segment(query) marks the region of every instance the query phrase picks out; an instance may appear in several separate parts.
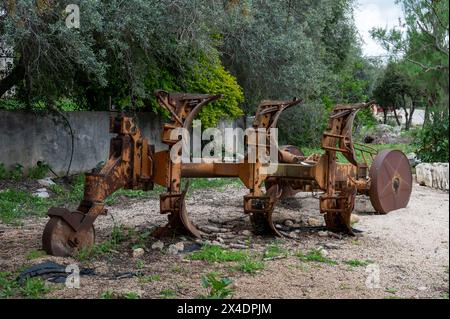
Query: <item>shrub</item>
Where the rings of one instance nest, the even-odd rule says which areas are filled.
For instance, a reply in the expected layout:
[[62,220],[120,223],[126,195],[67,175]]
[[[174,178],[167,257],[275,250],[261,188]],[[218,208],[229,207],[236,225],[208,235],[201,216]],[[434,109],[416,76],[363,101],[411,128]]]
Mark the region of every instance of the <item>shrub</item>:
[[433,114],[433,120],[420,131],[418,132],[414,143],[417,148],[417,156],[424,162],[449,162],[449,144],[448,140],[449,130],[449,123],[448,116],[440,116],[437,114]]

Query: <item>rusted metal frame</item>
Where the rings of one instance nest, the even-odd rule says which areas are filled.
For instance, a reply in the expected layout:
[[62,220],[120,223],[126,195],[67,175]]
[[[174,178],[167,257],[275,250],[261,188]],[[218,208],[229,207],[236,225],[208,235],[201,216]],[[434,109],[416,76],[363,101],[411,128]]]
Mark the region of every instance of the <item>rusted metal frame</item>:
[[[167,192],[160,195],[160,212],[163,214],[169,214],[169,223],[164,227],[158,229],[155,233],[156,236],[164,236],[173,232],[179,232],[188,234],[196,237],[200,237],[200,233],[188,218],[185,203],[185,197],[187,190],[181,191],[182,166],[181,159],[182,154],[181,147],[176,154],[171,151],[175,144],[181,141],[183,137],[178,136],[175,140],[173,134],[174,130],[181,128],[189,130],[195,117],[205,105],[221,97],[221,95],[201,95],[170,93],[163,91],[157,91],[155,94],[160,105],[168,110],[172,115],[172,123],[165,124],[162,133],[162,142],[168,145],[169,149],[155,154],[155,168],[154,181],[159,184],[167,187]],[[174,158],[169,157],[171,153]]]
[[[72,227],[75,232],[88,231],[98,216],[107,212],[104,206],[104,200],[111,194],[121,188],[138,188],[146,190],[153,188],[153,184],[150,179],[152,174],[151,167],[152,160],[147,140],[142,138],[141,132],[135,125],[131,118],[121,116],[117,118],[111,118],[110,125],[110,132],[119,134],[111,140],[110,152],[110,156],[106,164],[102,168],[99,173],[94,173],[86,174],[85,180],[84,195],[83,199],[76,210],[84,215],[74,214],[67,210],[50,209],[48,215],[51,216],[57,216],[62,218]],[[81,220],[78,216],[82,216]]]

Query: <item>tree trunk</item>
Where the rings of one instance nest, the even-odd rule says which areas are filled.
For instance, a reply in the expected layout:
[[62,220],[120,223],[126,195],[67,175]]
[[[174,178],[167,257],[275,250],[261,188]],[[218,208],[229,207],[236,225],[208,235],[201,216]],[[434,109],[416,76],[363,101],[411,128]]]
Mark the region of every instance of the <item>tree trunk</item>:
[[394,108],[393,106],[393,110],[396,121],[398,126],[401,126],[401,122],[399,121],[398,116],[396,110],[395,106]]
[[383,124],[387,124],[387,108],[385,107],[383,107]]

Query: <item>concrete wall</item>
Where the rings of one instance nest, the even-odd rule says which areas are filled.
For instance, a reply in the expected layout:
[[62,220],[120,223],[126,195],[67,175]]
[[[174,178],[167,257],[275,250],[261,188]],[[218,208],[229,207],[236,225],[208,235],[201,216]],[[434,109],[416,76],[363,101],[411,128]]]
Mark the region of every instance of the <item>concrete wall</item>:
[[[0,110],[0,162],[10,169],[16,164],[20,164],[26,169],[35,166],[38,161],[43,161],[49,164],[57,174],[65,174],[69,165],[71,153],[71,137],[69,129],[61,117],[34,114],[30,112]],[[74,153],[70,173],[88,172],[99,163],[106,160],[109,154],[109,143],[112,136],[109,132],[109,112],[67,112],[66,114],[74,133]],[[161,142],[161,129],[164,121],[153,113],[137,113],[139,127],[144,136],[148,138],[155,147],[156,151],[166,148]],[[243,128],[251,123],[251,118],[246,121],[242,118],[235,121],[221,121],[217,127],[222,130],[226,127],[239,127]]]
[[[0,162],[9,168],[18,163],[27,168],[35,166],[38,161],[46,161],[57,174],[65,173],[69,165],[71,152],[71,137],[68,129],[61,117],[39,115],[28,112],[0,110]],[[109,112],[68,112],[66,115],[72,127],[74,134],[74,154],[71,166],[71,173],[86,172],[95,167],[98,163],[107,159],[109,152],[109,140],[113,135],[109,134]],[[163,146],[160,141],[162,121],[152,113],[138,113],[138,126],[144,134],[159,151]]]

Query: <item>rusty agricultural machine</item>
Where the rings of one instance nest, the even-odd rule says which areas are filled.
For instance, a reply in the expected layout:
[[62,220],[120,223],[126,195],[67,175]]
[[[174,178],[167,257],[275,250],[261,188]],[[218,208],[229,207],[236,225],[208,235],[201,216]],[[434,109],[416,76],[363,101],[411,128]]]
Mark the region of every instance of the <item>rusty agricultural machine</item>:
[[[306,157],[294,146],[282,146],[278,148],[278,163],[270,175],[263,169],[266,164],[256,160],[253,164],[246,156],[242,162],[198,163],[183,163],[171,160],[170,155],[171,150],[180,138],[173,139],[173,130],[180,128],[190,128],[195,117],[207,103],[220,99],[220,95],[171,93],[156,91],[157,102],[171,113],[171,122],[164,125],[162,133],[162,142],[168,146],[167,150],[156,152],[137,127],[132,118],[120,114],[110,119],[110,133],[118,134],[111,139],[109,158],[101,170],[86,174],[84,197],[75,212],[62,208],[51,208],[48,213],[50,218],[43,234],[43,247],[48,254],[59,256],[71,255],[80,249],[95,244],[94,222],[99,215],[106,214],[104,201],[111,194],[121,188],[151,190],[155,183],[166,188],[166,192],[160,195],[160,213],[168,215],[168,223],[154,232],[154,236],[164,236],[175,233],[201,238],[201,233],[189,219],[185,203],[186,189],[181,188],[181,178],[218,177],[238,177],[250,191],[243,199],[244,213],[249,215],[255,234],[265,234],[282,235],[273,223],[274,208],[279,198],[291,196],[298,192],[322,192],[320,198],[320,211],[324,216],[326,227],[331,231],[353,234],[350,219],[357,193],[368,195],[375,210],[382,215],[408,205],[412,187],[412,176],[408,160],[402,152],[397,150],[378,151],[352,141],[352,127],[356,113],[371,104],[336,105],[330,115],[327,129],[323,134],[321,145],[325,153]],[[287,109],[301,103],[301,101],[263,101],[258,107],[252,128],[266,130],[270,137],[269,130],[276,127],[281,113]],[[349,163],[337,163],[337,153],[341,153]],[[357,160],[357,151],[362,155],[362,161]]]

